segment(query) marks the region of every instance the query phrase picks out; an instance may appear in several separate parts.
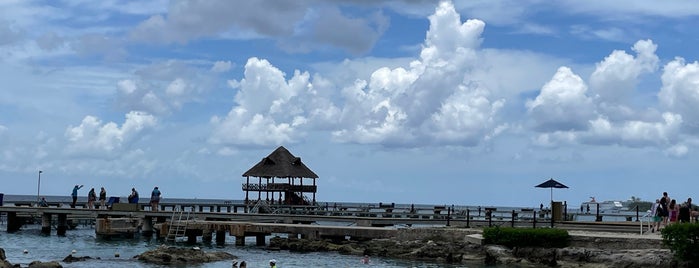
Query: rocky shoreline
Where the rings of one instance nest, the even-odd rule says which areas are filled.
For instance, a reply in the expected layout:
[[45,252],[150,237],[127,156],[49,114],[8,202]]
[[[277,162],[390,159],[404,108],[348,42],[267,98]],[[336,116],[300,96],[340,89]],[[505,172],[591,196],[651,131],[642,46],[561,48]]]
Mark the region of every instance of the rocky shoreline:
[[[359,256],[365,255],[392,258],[423,260],[446,263],[473,263],[515,265],[522,267],[540,267],[544,266],[601,268],[606,267],[676,267],[685,265],[674,260],[670,250],[662,246],[662,241],[658,236],[596,233],[571,233],[570,246],[563,248],[509,248],[497,245],[482,245],[482,240],[478,238],[481,229],[441,228],[407,228],[398,230],[396,237],[363,241],[311,240],[307,239],[272,237],[268,250],[288,250],[294,252],[319,252],[330,251]],[[156,249],[145,252],[135,257],[141,261],[163,265],[183,265],[215,261],[237,259],[233,255],[223,252],[204,252],[195,247],[187,248],[161,246]],[[43,262],[31,262],[28,267],[51,268],[62,267],[59,261]],[[0,268],[21,267],[13,265],[6,260],[4,250],[0,247]],[[83,261],[91,257],[74,257],[70,255],[61,262]]]
[[511,249],[497,245],[481,245],[478,239],[469,239],[469,237],[478,236],[481,230],[476,229],[429,228],[410,228],[399,230],[398,235],[392,238],[357,241],[310,240],[306,239],[273,237],[268,248],[300,252],[315,252],[330,251],[359,256],[364,255],[406,259],[425,260],[447,263],[477,262],[485,264],[515,264],[521,267],[529,266],[534,267],[550,266],[563,267],[588,267],[592,268],[613,267],[676,267],[680,265],[673,259],[671,251],[663,247],[661,239],[650,239],[642,236],[608,235],[599,235],[591,234],[579,235],[571,234],[571,245],[565,248],[517,248]]
[[[234,255],[224,252],[206,252],[196,247],[190,248],[173,247],[162,245],[155,249],[147,251],[134,257],[140,261],[155,264],[167,266],[172,265],[178,267],[183,267],[189,265],[194,265],[203,263],[238,259]],[[59,261],[53,261],[45,262],[35,261],[30,263],[27,267],[32,268],[61,268],[63,267]],[[13,264],[7,261],[4,249],[0,247],[0,268],[15,268],[22,267],[18,264]],[[62,260],[63,263],[69,263],[89,260],[93,258],[88,256],[76,257],[69,255]]]

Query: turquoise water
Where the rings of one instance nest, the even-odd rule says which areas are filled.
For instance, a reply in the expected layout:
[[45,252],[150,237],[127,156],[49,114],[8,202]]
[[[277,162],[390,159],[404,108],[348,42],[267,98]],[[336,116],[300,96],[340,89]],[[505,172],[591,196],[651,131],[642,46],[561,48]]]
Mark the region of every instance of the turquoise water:
[[[67,235],[63,237],[55,236],[55,229],[51,236],[41,235],[38,225],[29,225],[15,233],[7,233],[5,224],[0,224],[0,247],[4,248],[8,261],[14,264],[20,264],[25,267],[34,260],[47,261],[60,261],[70,254],[72,250],[76,250],[75,257],[86,256],[98,258],[80,262],[68,263],[61,263],[65,267],[141,267],[148,268],[165,266],[142,263],[133,257],[145,251],[158,247],[162,242],[153,238],[116,239],[112,240],[96,239],[93,227],[87,226],[80,226],[74,230],[68,230]],[[279,268],[294,267],[444,267],[486,267],[478,263],[451,265],[439,263],[372,257],[369,265],[360,264],[360,256],[342,255],[334,252],[294,253],[287,251],[272,251],[252,246],[239,247],[234,245],[234,238],[229,236],[223,246],[212,244],[199,243],[195,245],[179,245],[185,247],[197,246],[206,251],[224,251],[232,254],[247,262],[249,267],[269,267],[268,260],[273,258],[277,260]],[[216,267],[231,267],[232,260],[198,265],[189,265],[185,267],[211,268]],[[250,241],[246,241],[246,245],[255,245],[255,240],[253,236]],[[119,253],[120,257],[115,257],[115,253]],[[22,253],[26,249],[28,254]]]

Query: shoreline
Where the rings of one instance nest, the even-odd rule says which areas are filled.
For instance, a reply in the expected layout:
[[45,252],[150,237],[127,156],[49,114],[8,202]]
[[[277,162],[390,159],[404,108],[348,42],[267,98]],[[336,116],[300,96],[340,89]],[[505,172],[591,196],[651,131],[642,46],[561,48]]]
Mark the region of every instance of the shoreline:
[[338,241],[275,237],[271,239],[268,249],[275,250],[289,250],[293,252],[313,252],[334,251],[343,254],[360,256],[364,255],[432,261],[440,263],[452,263],[477,262],[486,265],[512,265],[538,267],[548,266],[569,267],[677,267],[677,262],[673,259],[671,251],[663,246],[661,236],[656,234],[650,235],[626,234],[583,231],[570,231],[571,244],[564,248],[517,248],[511,249],[497,245],[483,245],[482,240],[474,239],[480,235],[482,230],[473,228],[420,228],[402,229],[396,237],[363,241]]

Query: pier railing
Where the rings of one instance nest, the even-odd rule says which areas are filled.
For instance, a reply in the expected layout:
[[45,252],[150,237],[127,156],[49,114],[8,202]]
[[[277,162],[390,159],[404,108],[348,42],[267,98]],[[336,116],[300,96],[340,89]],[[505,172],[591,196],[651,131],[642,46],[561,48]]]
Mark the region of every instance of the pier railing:
[[313,185],[293,185],[286,183],[266,183],[261,184],[255,183],[242,183],[242,191],[256,191],[263,192],[267,191],[272,192],[283,192],[287,191],[292,192],[309,192],[313,193],[317,191],[317,186]]

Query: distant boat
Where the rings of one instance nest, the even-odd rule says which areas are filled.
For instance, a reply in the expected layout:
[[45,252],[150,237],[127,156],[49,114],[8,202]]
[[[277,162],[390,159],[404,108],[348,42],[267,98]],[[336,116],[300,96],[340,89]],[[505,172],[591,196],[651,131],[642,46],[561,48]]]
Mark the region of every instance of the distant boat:
[[587,208],[589,205],[589,212],[596,212],[598,208],[596,207],[599,203],[599,213],[617,213],[621,211],[625,211],[629,209],[624,205],[623,201],[607,201],[597,202],[593,199],[588,202],[583,202],[581,205],[582,209],[584,212],[588,211]]

